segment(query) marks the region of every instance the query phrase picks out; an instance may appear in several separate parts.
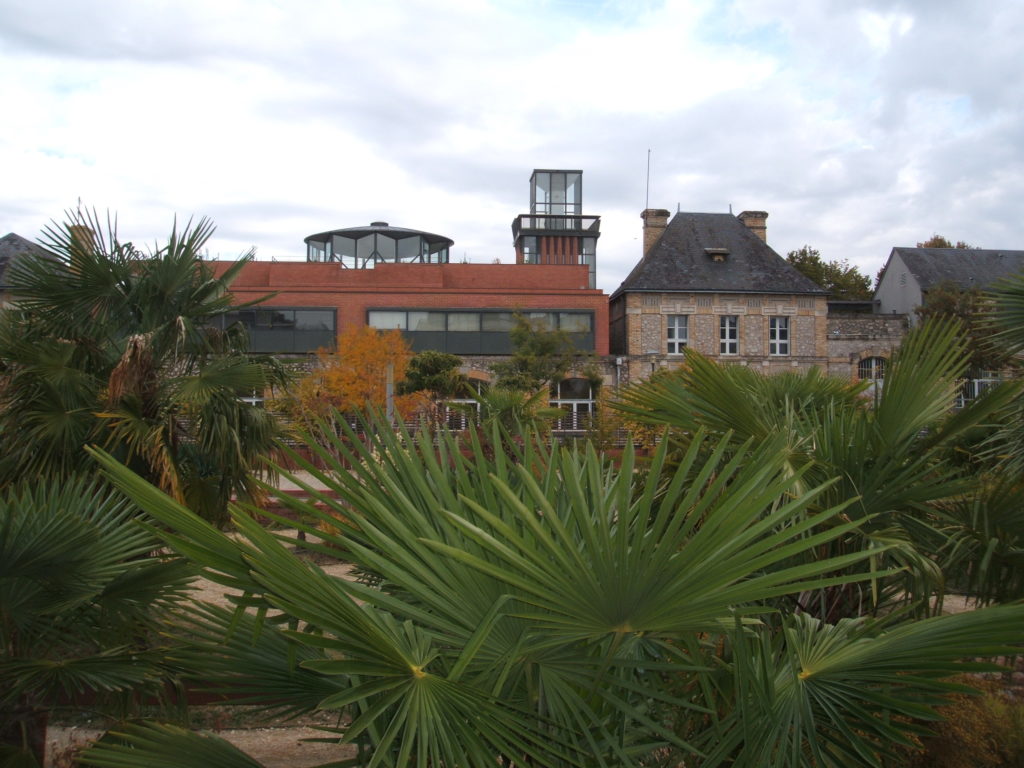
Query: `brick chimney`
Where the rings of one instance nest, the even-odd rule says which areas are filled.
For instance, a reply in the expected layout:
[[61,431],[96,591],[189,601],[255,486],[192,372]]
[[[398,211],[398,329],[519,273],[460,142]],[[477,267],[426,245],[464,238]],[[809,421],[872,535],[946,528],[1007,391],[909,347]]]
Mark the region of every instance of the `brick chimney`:
[[660,238],[666,229],[670,213],[667,209],[646,209],[640,214],[644,222],[643,229],[643,256],[646,256],[649,251]]
[[767,243],[766,232],[766,220],[769,214],[764,211],[743,211],[738,216],[739,220],[742,222],[763,241]]

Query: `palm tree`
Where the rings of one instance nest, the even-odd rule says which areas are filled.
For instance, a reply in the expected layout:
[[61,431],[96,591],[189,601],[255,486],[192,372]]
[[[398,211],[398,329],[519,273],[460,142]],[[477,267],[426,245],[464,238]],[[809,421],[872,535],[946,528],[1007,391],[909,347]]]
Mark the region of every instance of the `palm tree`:
[[967,367],[967,350],[955,324],[930,322],[913,331],[894,355],[884,385],[874,404],[860,395],[864,386],[827,378],[815,370],[802,374],[766,376],[742,367],[720,366],[692,351],[687,351],[687,365],[674,374],[638,385],[625,393],[620,408],[636,420],[669,426],[672,443],[688,447],[700,429],[728,437],[738,451],[751,440],[755,446],[779,434],[786,445],[788,472],[810,463],[803,482],[811,486],[835,479],[819,502],[826,507],[851,499],[846,515],[861,525],[846,539],[836,540],[828,556],[843,552],[874,551],[879,561],[896,570],[891,577],[873,582],[869,591],[849,586],[799,598],[804,609],[831,620],[877,610],[892,599],[915,604],[926,614],[931,608],[930,597],[945,590],[942,568],[931,553],[953,549],[948,538],[961,524],[945,515],[945,502],[977,490],[977,476],[961,470],[947,457],[959,438],[1009,404],[1020,389],[1006,384],[954,414],[957,382]]
[[181,599],[192,573],[183,561],[149,556],[160,543],[136,520],[137,509],[122,498],[80,480],[64,484],[25,486],[5,489],[0,498],[0,758],[18,755],[17,765],[43,765],[46,716],[64,703],[92,698],[91,706],[124,711],[127,703],[145,696],[161,697],[168,672],[163,648],[153,642],[170,605]]
[[234,307],[227,289],[249,255],[216,278],[199,255],[214,229],[208,220],[173,228],[167,243],[147,255],[117,238],[116,223],[108,220],[105,234],[96,215],[74,211],[66,224],[48,227],[43,242],[56,258],[24,259],[11,269],[16,306],[0,316],[0,432],[8,449],[0,461],[0,487],[25,476],[60,478],[88,469],[91,461],[82,447],[99,443],[164,489],[210,519],[223,520],[232,494],[249,496],[258,490],[251,476],[274,445],[279,432],[271,414],[240,401],[238,395],[284,381],[281,371],[269,361],[246,358],[247,331],[238,324],[226,324],[225,318]]
[[[778,598],[883,576],[859,565],[878,552],[855,551],[828,557],[810,557],[857,531],[860,522],[844,518],[851,504],[824,505],[833,483],[808,483],[809,467],[791,467],[785,438],[737,449],[730,439],[700,432],[672,462],[666,440],[641,474],[629,449],[616,467],[591,449],[552,447],[528,436],[489,454],[478,440],[377,430],[367,447],[348,436],[327,447],[310,446],[326,470],[303,464],[327,490],[308,487],[309,501],[282,498],[304,519],[330,521],[327,546],[343,547],[371,584],[335,578],[288,552],[277,537],[240,512],[235,520],[243,539],[229,538],[108,457],[99,460],[115,484],[168,528],[164,538],[220,583],[245,593],[236,612],[201,609],[190,614],[182,660],[216,687],[245,693],[251,701],[292,713],[322,708],[345,716],[335,735],[361,748],[351,764],[369,766],[638,766],[662,758],[703,766],[877,765],[891,746],[916,728],[906,717],[927,717],[950,686],[940,680],[963,666],[959,659],[1003,654],[1018,637],[1024,605],[918,622],[901,615],[827,623]],[[201,765],[187,744],[199,738],[142,724],[94,747],[84,759],[95,766],[142,766],[173,753],[181,766]],[[252,765],[236,755],[230,764]]]

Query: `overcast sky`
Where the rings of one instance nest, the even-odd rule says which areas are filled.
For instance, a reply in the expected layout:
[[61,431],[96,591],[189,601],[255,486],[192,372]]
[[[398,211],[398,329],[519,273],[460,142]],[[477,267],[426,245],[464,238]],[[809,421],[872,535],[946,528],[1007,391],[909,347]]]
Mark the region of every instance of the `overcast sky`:
[[209,216],[218,224],[210,255],[231,259],[254,245],[259,258],[303,258],[305,235],[382,220],[454,238],[453,260],[512,261],[511,220],[529,209],[529,177],[533,168],[583,169],[583,212],[603,216],[598,251],[598,286],[611,293],[638,259],[650,149],[649,206],[707,212],[767,210],[769,244],[781,254],[809,243],[831,259],[847,258],[873,277],[893,246],[912,245],[936,232],[983,247],[1024,249],[1024,86],[1021,82],[1024,3],[1020,0],[696,0],[633,2],[469,0],[0,0],[0,236],[11,230],[35,241],[44,225],[78,203],[118,213],[122,237],[146,244],[167,236],[174,216]]

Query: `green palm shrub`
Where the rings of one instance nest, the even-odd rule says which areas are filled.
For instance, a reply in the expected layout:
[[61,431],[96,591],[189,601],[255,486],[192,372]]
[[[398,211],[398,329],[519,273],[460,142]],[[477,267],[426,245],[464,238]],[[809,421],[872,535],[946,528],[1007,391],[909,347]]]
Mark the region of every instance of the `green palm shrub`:
[[[862,567],[879,567],[890,572],[885,578],[873,579],[865,586],[852,584],[800,596],[802,607],[830,621],[888,609],[897,604],[909,605],[926,614],[931,610],[931,597],[944,593],[946,562],[934,553],[951,554],[964,534],[962,515],[950,516],[949,502],[975,493],[979,487],[977,474],[950,457],[964,434],[989,420],[1018,396],[1020,388],[1015,382],[1002,385],[960,411],[953,412],[959,381],[967,369],[967,350],[955,324],[930,322],[912,331],[892,359],[883,387],[875,403],[860,396],[864,386],[827,378],[814,369],[802,374],[765,376],[742,366],[720,366],[689,350],[685,369],[634,387],[623,395],[621,408],[633,419],[668,427],[673,444],[686,448],[702,429],[728,438],[737,452],[770,439],[783,439],[787,455],[786,472],[806,465],[804,480],[795,486],[797,491],[835,479],[815,503],[826,508],[850,500],[845,516],[860,523],[854,532],[807,556],[826,557],[859,551],[872,554]],[[982,566],[983,550],[960,548],[955,556],[961,569],[967,551],[980,554],[974,570]]]
[[[824,503],[835,482],[810,483],[808,466],[794,466],[785,436],[755,443],[699,432],[673,460],[666,440],[641,474],[629,449],[617,468],[592,449],[553,448],[536,439],[512,440],[495,426],[488,441],[505,447],[488,452],[479,440],[375,430],[368,446],[344,437],[315,451],[326,470],[304,465],[328,491],[308,488],[309,500],[286,500],[305,520],[327,519],[339,529],[325,544],[344,547],[355,565],[375,577],[370,584],[336,578],[293,556],[279,538],[239,511],[234,519],[242,538],[229,538],[108,457],[100,459],[112,481],[165,526],[164,540],[199,566],[207,576],[241,593],[236,612],[192,610],[180,661],[217,689],[243,692],[249,701],[290,715],[316,708],[338,712],[335,738],[358,745],[358,756],[345,764],[365,766],[639,766],[667,760],[701,766],[877,765],[918,727],[905,717],[926,718],[954,686],[942,680],[958,670],[992,667],[961,659],[1005,653],[1019,639],[1024,607],[1003,607],[918,623],[903,615],[827,623],[802,611],[796,595],[886,577],[869,563],[883,549],[811,556],[854,534],[861,522],[846,518],[852,502]],[[178,766],[204,764],[158,726],[141,726],[95,746],[84,760],[95,766],[148,765],[149,756],[180,748]]]
[[160,545],[157,539],[133,518],[138,513],[131,504],[92,483],[77,481],[59,485],[11,488],[0,494],[0,732],[0,755],[23,765],[41,765],[47,715],[63,706],[72,707],[86,699],[89,706],[104,711],[126,713],[142,697],[161,697],[172,673],[165,660],[166,647],[156,639],[169,608],[184,597],[192,571],[183,560],[153,557],[150,553]]

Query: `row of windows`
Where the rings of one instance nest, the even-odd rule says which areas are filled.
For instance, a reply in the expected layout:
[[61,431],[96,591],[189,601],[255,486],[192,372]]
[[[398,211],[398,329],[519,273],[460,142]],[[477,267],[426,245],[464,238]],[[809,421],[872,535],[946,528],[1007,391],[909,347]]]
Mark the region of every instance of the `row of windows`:
[[[580,265],[594,265],[596,258],[596,238],[592,237],[578,238],[580,252],[574,256],[576,263]],[[522,236],[521,243],[524,263],[529,264],[541,263],[539,249],[539,239],[537,235]],[[549,263],[558,263],[555,258],[548,258]]]
[[257,353],[311,353],[322,347],[329,347],[334,344],[337,333],[335,310],[326,308],[262,308],[235,310],[217,318],[218,327],[226,328],[238,322],[248,330],[250,339],[250,351]]
[[[514,312],[502,310],[382,310],[369,310],[367,314],[367,325],[384,330],[399,329],[415,352],[431,349],[458,355],[504,355],[513,353],[511,332],[515,326],[516,316]],[[594,352],[595,335],[594,331],[593,312],[567,311],[535,311],[521,314],[540,329],[565,331],[575,350]]]
[[335,309],[261,309],[238,310],[224,314],[225,325],[229,326],[235,322],[240,322],[248,328],[311,330],[335,330]]
[[[790,354],[790,318],[786,316],[771,316],[769,320],[769,354],[775,356],[786,356]],[[682,354],[688,343],[688,315],[668,315],[666,329],[667,354]],[[739,315],[721,315],[719,319],[719,354],[724,355],[739,355]]]
[[[467,311],[393,310],[370,310],[368,314],[368,325],[380,329],[396,329],[415,332],[510,332],[515,325],[515,313],[507,311]],[[560,330],[570,333],[591,333],[593,326],[593,314],[589,312],[523,312],[522,315],[539,328],[546,330]]]

